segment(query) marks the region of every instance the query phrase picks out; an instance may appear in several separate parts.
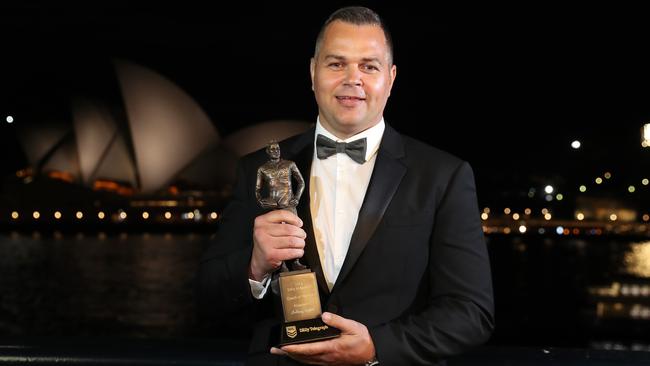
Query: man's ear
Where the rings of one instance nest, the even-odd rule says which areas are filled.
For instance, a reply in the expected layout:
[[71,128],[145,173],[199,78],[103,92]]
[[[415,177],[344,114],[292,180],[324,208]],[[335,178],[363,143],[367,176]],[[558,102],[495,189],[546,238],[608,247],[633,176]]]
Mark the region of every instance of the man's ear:
[[397,70],[396,65],[393,64],[391,67],[390,74],[391,82],[389,92],[389,97],[397,74]]
[[312,57],[310,60],[310,72],[311,82],[311,86],[312,92],[314,89],[314,78],[316,63],[315,59]]

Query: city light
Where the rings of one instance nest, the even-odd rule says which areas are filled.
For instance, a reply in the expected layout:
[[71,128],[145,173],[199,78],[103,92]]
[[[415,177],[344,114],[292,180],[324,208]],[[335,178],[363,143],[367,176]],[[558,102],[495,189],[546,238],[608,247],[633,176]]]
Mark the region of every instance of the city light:
[[149,213],[145,211],[145,212],[142,213],[142,218],[146,220],[149,218]]
[[484,213],[481,214],[481,219],[483,220],[487,220],[489,216],[488,215],[488,214],[484,212]]
[[600,177],[598,177],[595,179],[595,183],[597,184],[601,184],[603,181],[604,180]]
[[579,191],[583,193],[586,192],[587,188],[585,185],[581,185],[580,187],[579,185]]
[[631,185],[628,188],[628,192],[633,193],[635,192],[635,186]]
[[504,209],[504,213],[507,215],[509,215],[511,211],[511,209],[507,207]]
[[524,212],[526,216],[527,215],[530,215],[532,211],[530,208],[525,208]]
[[556,228],[556,232],[558,235],[562,235],[564,232],[564,228],[561,226],[557,226]]
[[10,124],[14,122],[14,120],[13,116],[9,115],[6,118],[6,122]]
[[611,214],[609,217],[610,220],[612,221],[616,221],[617,219],[618,218],[616,214]]
[[563,195],[559,193],[556,195],[556,200],[560,201],[563,200]]
[[216,220],[218,218],[218,214],[216,212],[212,212],[211,214],[210,212],[210,217],[212,220]]
[[103,220],[105,217],[105,213],[101,211],[97,213],[97,215],[100,220]]
[[12,219],[16,220],[17,219],[19,218],[19,213],[17,211],[13,211],[11,214]]
[[39,219],[40,217],[40,212],[38,211],[34,211],[33,214],[33,218],[35,219]]
[[119,213],[119,217],[121,220],[125,220],[127,217],[127,216],[126,212],[122,211]]
[[606,179],[610,179],[611,178],[611,174],[610,172],[606,172],[605,171],[604,176]]
[[483,210],[484,213],[488,214],[490,213],[490,209],[489,207],[485,207]]
[[553,193],[554,189],[554,187],[550,185],[546,185],[544,189],[545,193],[549,194]]
[[650,215],[646,214],[645,213],[642,217],[643,221],[646,222],[650,220]]
[[645,178],[641,181],[642,185],[648,185],[650,182],[647,178]]
[[518,213],[514,213],[512,216],[513,220],[518,220],[520,216]]
[[526,232],[527,231],[527,227],[524,225],[520,225],[518,229],[521,234],[522,232],[522,234]]
[[641,143],[643,147],[648,147],[650,144],[650,124],[644,124],[642,128],[642,133],[641,131],[642,136],[642,140]]
[[577,220],[581,221],[584,220],[585,217],[583,213],[582,212],[578,212],[576,215]]
[[77,211],[75,215],[77,219],[82,219],[83,217],[83,213],[81,211]]
[[165,219],[169,220],[170,218],[171,220],[172,214],[168,211],[164,213],[164,215]]
[[571,147],[574,149],[579,149],[581,146],[581,142],[579,140],[575,140],[571,143]]
[[54,214],[54,218],[58,220],[58,218],[59,220],[62,216],[61,212],[57,211]]
[[550,213],[546,213],[545,215],[544,213],[544,219],[548,221],[552,219],[552,215]]

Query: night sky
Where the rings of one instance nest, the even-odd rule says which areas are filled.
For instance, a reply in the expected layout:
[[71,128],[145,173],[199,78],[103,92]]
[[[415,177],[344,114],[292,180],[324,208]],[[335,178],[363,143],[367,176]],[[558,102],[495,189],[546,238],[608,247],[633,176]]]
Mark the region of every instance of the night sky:
[[[526,188],[531,182],[560,181],[570,190],[610,170],[618,180],[616,192],[650,174],[650,151],[640,148],[640,127],[650,120],[650,59],[647,45],[650,32],[638,9],[539,7],[531,5],[517,8],[438,6],[428,11],[399,2],[360,2],[377,10],[385,19],[393,34],[398,75],[385,115],[387,121],[400,131],[469,160],[475,170],[480,194],[490,195],[497,191]],[[33,123],[55,117],[66,119],[69,95],[86,91],[111,94],[110,58],[121,58],[136,62],[160,72],[188,92],[205,110],[224,136],[244,126],[273,119],[314,120],[318,112],[310,89],[308,66],[318,28],[328,15],[339,6],[350,2],[325,2],[315,5],[235,5],[233,11],[219,5],[188,1],[173,5],[144,2],[109,1],[89,4],[67,2],[3,5],[0,11],[0,32],[2,38],[0,119],[1,171],[4,175],[24,166],[25,160],[15,138],[15,126],[27,120]],[[579,138],[583,147],[576,151],[569,144]],[[14,125],[6,124],[5,115],[14,115]]]

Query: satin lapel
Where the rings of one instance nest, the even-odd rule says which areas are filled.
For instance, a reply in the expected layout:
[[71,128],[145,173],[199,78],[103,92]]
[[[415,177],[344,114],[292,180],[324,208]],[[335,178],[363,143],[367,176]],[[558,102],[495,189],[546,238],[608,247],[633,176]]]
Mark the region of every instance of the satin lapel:
[[351,270],[375,231],[395,193],[406,171],[406,167],[399,160],[404,154],[404,148],[400,135],[387,124],[366,194],[360,210],[356,226],[352,236],[348,251],[332,292],[342,283]]
[[303,220],[303,228],[307,235],[305,242],[305,254],[302,261],[314,271],[322,294],[329,294],[329,290],[322,270],[321,263],[316,243],[313,227],[310,206],[310,180],[311,164],[313,157],[313,149],[314,129],[310,129],[296,141],[291,150],[295,162],[304,178],[306,187],[298,205],[297,209],[299,217]]

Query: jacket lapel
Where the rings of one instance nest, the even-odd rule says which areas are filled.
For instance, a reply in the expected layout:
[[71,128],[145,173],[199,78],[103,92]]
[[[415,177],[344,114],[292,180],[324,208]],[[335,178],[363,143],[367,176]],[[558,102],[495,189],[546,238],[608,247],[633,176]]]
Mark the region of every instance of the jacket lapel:
[[306,186],[297,208],[298,215],[304,222],[303,228],[307,235],[305,242],[305,254],[303,258],[303,264],[307,264],[316,274],[317,281],[320,289],[320,293],[327,296],[330,292],[328,287],[322,270],[321,263],[315,239],[310,208],[310,181],[311,165],[313,157],[315,128],[311,128],[297,139],[290,149],[290,153],[297,166],[304,178]]
[[407,169],[399,159],[404,156],[404,146],[400,135],[387,124],[376,159],[373,171],[351,240],[347,254],[334,286],[332,292],[342,283],[351,270],[375,231],[395,193]]

